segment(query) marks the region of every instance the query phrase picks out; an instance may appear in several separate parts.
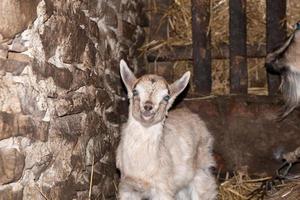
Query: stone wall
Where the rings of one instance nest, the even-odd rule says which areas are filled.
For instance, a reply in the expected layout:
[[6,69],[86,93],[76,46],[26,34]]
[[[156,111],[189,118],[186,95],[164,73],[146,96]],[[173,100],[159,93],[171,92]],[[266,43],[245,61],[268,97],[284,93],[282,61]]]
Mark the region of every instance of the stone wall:
[[141,0],[27,0],[2,0],[0,4],[0,16],[3,20],[0,25],[0,200],[17,199],[88,199],[90,187],[93,199],[115,199],[114,195],[118,179],[115,168],[114,153],[119,137],[119,124],[125,118],[124,111],[124,94],[119,78],[118,63],[121,58],[125,58],[137,71],[138,59],[137,48],[142,45],[144,38],[143,27],[146,21]]

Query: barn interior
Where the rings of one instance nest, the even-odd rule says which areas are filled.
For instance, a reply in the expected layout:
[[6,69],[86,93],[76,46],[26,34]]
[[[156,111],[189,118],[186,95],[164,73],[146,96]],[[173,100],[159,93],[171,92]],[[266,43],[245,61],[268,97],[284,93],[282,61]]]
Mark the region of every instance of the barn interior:
[[[274,178],[283,161],[282,155],[295,150],[300,144],[299,136],[300,128],[299,121],[300,113],[297,109],[281,122],[275,120],[283,105],[280,89],[280,77],[266,73],[264,65],[266,55],[280,46],[292,32],[295,23],[300,20],[300,3],[296,0],[264,1],[256,0],[75,0],[1,0],[0,5],[0,87],[0,199],[116,199],[119,175],[115,165],[115,152],[120,136],[120,125],[126,121],[128,104],[125,89],[120,80],[119,69],[119,59],[125,59],[137,76],[148,73],[158,74],[164,77],[171,83],[188,70],[193,72],[189,87],[176,103],[175,107],[187,107],[202,118],[215,138],[214,151],[218,166],[214,170],[220,184],[219,199],[297,199],[300,194],[300,183],[297,178],[283,183]],[[295,162],[289,174],[297,175],[300,169]]]
[[[276,121],[276,117],[280,113],[282,106],[282,100],[280,92],[280,77],[266,73],[264,64],[266,55],[281,46],[294,29],[294,24],[299,21],[299,3],[295,1],[259,1],[255,0],[239,1],[214,0],[200,2],[191,0],[164,1],[148,1],[148,7],[150,14],[149,26],[146,30],[148,34],[147,40],[142,49],[148,61],[147,70],[152,73],[160,74],[172,81],[176,80],[185,70],[192,70],[194,79],[185,97],[179,106],[186,106],[196,113],[205,121],[215,137],[215,143],[214,150],[218,161],[219,173],[239,171],[244,175],[273,176],[281,165],[283,161],[282,155],[287,152],[294,151],[299,145],[297,139],[299,131],[299,111],[295,110],[288,118],[280,122]],[[247,199],[255,187],[247,185],[243,190],[238,185],[226,188],[230,182],[224,182],[225,187],[220,190],[220,199]],[[292,199],[300,195],[298,193],[290,196],[286,196],[285,199]],[[281,199],[274,194],[270,199]],[[243,179],[238,174],[233,179]],[[254,195],[253,199],[260,198]],[[285,192],[276,194],[280,196]]]

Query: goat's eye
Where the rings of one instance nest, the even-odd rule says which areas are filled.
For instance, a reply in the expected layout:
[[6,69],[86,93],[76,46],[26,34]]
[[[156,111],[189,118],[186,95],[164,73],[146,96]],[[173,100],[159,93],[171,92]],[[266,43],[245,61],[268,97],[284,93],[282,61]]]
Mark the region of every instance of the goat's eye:
[[133,96],[137,96],[138,94],[138,92],[135,88],[132,92]]
[[295,30],[300,30],[300,22],[298,22],[293,26],[295,26]]
[[170,97],[171,96],[167,95],[163,97],[163,100],[168,101],[169,101]]

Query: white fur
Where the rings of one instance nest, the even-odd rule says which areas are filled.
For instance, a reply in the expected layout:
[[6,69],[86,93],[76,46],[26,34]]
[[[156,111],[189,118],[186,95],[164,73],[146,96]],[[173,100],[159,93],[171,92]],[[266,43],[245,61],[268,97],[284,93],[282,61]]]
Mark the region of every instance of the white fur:
[[[127,177],[139,180],[143,180],[149,184],[151,188],[142,189],[142,192],[135,192],[131,189],[121,187],[119,194],[121,200],[135,199],[135,196],[140,196],[136,199],[146,198],[167,200],[176,198],[178,200],[208,200],[216,198],[216,183],[208,168],[214,165],[214,162],[211,153],[212,137],[201,120],[195,115],[184,109],[180,109],[170,113],[165,123],[159,123],[148,128],[143,127],[140,123],[130,116],[122,131],[122,138],[117,153],[117,166],[121,171],[122,175],[121,182]],[[194,155],[198,152],[198,156]]]
[[[211,151],[213,140],[203,121],[195,114],[191,113],[188,109],[179,109],[172,111],[159,122],[145,127],[139,120],[134,117],[133,98],[130,98],[129,115],[127,123],[123,125],[121,132],[121,140],[117,150],[117,166],[121,172],[121,181],[119,187],[119,199],[124,200],[139,200],[146,198],[153,200],[210,200],[215,199],[217,193],[215,180],[209,168],[215,165]],[[160,84],[156,84],[155,95],[141,94],[148,91],[155,91],[150,89],[146,90],[136,87],[142,98],[156,99],[153,104],[158,104],[167,92],[161,81],[162,90],[156,89]],[[187,84],[189,77],[189,73],[187,73],[173,85],[173,99],[182,91]],[[131,90],[133,86],[129,83],[134,78],[125,65],[125,69],[121,69],[122,77],[128,77],[129,81],[123,79],[128,90]],[[171,98],[169,104],[165,106],[165,110],[163,115],[167,115],[167,108],[172,105]],[[148,79],[139,79],[143,81]],[[148,83],[143,85],[149,86]],[[155,112],[163,112],[158,110]]]

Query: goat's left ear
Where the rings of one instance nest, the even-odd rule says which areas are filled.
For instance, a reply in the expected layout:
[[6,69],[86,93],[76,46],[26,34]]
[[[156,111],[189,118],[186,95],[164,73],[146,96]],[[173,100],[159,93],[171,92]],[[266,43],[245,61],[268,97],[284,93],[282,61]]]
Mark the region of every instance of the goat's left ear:
[[170,90],[171,96],[173,100],[185,89],[189,82],[190,78],[190,73],[188,70],[181,78],[177,80],[173,83],[170,86]]
[[120,62],[120,71],[121,77],[127,89],[127,90],[129,94],[132,90],[132,88],[136,80],[136,78],[132,71],[129,68],[126,62],[122,59]]

